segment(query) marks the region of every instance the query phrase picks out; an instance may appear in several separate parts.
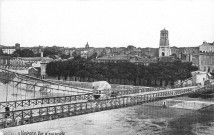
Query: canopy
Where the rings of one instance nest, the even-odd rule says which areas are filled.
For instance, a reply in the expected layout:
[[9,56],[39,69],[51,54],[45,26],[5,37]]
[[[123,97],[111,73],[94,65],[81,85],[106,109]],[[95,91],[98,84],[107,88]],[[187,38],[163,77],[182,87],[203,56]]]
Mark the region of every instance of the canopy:
[[105,81],[96,81],[98,82],[93,82],[92,85],[93,88],[97,90],[107,90],[111,89],[111,85],[107,82]]

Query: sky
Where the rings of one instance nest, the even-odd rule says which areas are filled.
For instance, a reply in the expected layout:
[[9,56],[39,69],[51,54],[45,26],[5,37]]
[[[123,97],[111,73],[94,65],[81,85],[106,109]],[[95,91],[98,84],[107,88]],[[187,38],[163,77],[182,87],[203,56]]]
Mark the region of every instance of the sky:
[[55,45],[65,47],[84,47],[88,41],[90,47],[127,47],[128,45],[132,45],[143,48],[146,47],[159,47],[160,31],[165,28],[169,31],[169,40],[170,46],[187,47],[199,46],[205,41],[210,42],[214,42],[214,0],[0,0],[0,45],[13,46],[17,43],[20,43],[21,47],[46,46],[51,46]]

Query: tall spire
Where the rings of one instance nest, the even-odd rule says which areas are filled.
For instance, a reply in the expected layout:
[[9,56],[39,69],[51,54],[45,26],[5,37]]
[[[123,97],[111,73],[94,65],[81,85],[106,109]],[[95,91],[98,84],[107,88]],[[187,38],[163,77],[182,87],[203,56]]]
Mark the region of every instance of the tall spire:
[[85,48],[89,48],[89,45],[87,41],[87,45],[86,43]]

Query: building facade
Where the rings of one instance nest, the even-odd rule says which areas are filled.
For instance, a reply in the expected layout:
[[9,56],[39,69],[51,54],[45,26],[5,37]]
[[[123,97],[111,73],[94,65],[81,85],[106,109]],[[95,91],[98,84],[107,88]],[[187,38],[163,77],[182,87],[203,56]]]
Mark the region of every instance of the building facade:
[[171,53],[172,55],[176,55],[176,57],[179,57],[179,48],[174,46],[169,48],[171,49]]
[[164,27],[163,31],[162,29],[160,33],[160,37],[159,52],[159,57],[168,56],[172,55],[171,54],[171,51],[169,43],[168,34],[168,29],[167,31]]
[[3,47],[2,50],[4,54],[14,54],[12,53],[16,51],[16,48],[14,47]]
[[100,62],[105,63],[115,63],[128,62],[133,63],[139,65],[139,64],[147,66],[152,63],[157,63],[157,59],[150,59],[134,55],[114,55],[110,56],[105,56],[95,59],[95,62],[102,63]]
[[211,53],[209,52],[213,53],[214,51],[214,42],[212,43],[207,43],[205,40],[202,45],[199,46],[199,51],[202,53]]
[[10,62],[12,58],[13,57],[7,56],[0,56],[0,66],[10,66],[10,63],[12,62]]
[[200,53],[199,56],[199,69],[202,71],[210,72],[214,72],[214,54],[210,53]]
[[158,53],[159,49],[157,48],[152,48],[148,47],[146,48],[142,48],[141,51],[141,56],[145,55],[151,57],[151,58],[158,57],[158,55],[159,51]]

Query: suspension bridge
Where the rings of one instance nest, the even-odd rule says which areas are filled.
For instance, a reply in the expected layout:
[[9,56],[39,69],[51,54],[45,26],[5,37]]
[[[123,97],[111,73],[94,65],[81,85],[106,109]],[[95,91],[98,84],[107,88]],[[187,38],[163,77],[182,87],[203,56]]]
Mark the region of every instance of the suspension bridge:
[[[127,107],[141,104],[151,102],[158,101],[175,97],[187,95],[188,94],[201,92],[214,89],[214,85],[210,84],[205,86],[192,85],[183,87],[172,88],[168,89],[164,88],[151,88],[139,87],[132,89],[116,89],[117,95],[116,97],[110,97],[102,99],[94,100],[93,95],[92,89],[88,88],[74,87],[70,85],[44,80],[21,74],[8,70],[9,69],[0,68],[0,86],[5,97],[5,100],[0,102],[0,128],[4,128],[34,123],[78,115],[119,108]],[[11,109],[8,111],[4,111],[8,107]]]

